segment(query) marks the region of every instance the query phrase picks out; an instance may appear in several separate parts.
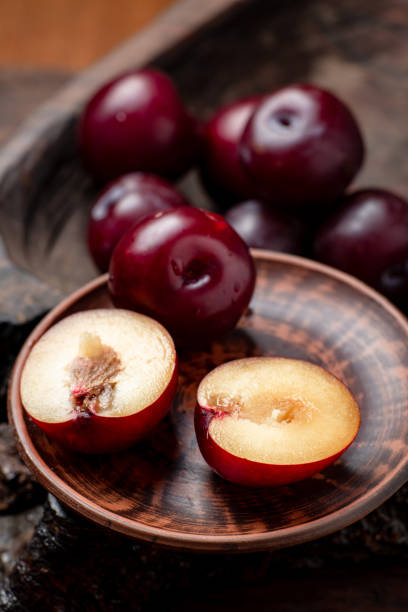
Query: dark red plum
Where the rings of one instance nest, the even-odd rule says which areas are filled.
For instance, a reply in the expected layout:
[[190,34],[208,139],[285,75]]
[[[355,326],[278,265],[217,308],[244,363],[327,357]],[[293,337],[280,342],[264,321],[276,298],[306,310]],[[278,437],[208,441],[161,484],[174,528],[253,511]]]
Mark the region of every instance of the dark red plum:
[[200,346],[232,329],[246,309],[253,293],[255,278],[254,264],[246,244],[220,215],[192,207],[179,207],[173,210],[158,213],[146,219],[124,235],[114,250],[111,260],[109,274],[109,288],[112,299],[116,306],[148,314],[163,324],[173,336],[179,345]]
[[193,165],[197,157],[199,146],[198,126],[186,110],[171,80],[164,74],[156,70],[146,69],[125,74],[111,81],[96,92],[84,109],[79,126],[79,138],[80,150],[86,167],[99,179],[110,180],[128,172],[137,171],[150,172],[170,178],[177,178]]
[[343,102],[329,92],[311,85],[303,84],[289,86],[276,91],[263,99],[247,123],[240,145],[241,158],[256,189],[256,196],[285,208],[299,208],[307,206],[328,206],[342,194],[361,166],[364,154],[363,138],[355,119]]
[[302,254],[304,249],[305,231],[304,227],[300,220],[285,214],[273,208],[267,203],[255,200],[251,200],[237,204],[229,209],[224,217],[245,241],[249,247],[274,250],[282,252]]
[[203,154],[201,166],[201,178],[205,188],[213,199],[223,208],[229,203],[236,202],[251,197],[253,193],[247,173],[242,165],[239,154],[239,143],[248,120],[261,99],[260,97],[252,97],[236,101],[221,108],[206,124],[203,131]]
[[408,202],[395,194],[379,189],[366,189],[354,193],[345,198],[339,210],[325,223],[316,236],[314,248],[316,257],[323,262],[343,270],[357,277],[378,289],[396,301],[407,300],[408,294]]
[[115,246],[124,233],[129,230],[132,225],[139,222],[147,216],[163,210],[174,208],[181,205],[188,205],[189,203],[184,196],[165,180],[157,176],[144,173],[132,173],[123,176],[109,184],[100,195],[91,210],[88,225],[87,237],[89,250],[96,265],[103,272],[107,271],[111,255]]

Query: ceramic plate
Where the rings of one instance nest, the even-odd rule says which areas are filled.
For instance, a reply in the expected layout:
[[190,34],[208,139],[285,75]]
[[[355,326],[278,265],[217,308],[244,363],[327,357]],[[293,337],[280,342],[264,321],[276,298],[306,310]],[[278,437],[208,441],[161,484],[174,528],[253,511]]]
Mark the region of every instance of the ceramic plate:
[[[130,450],[113,455],[87,456],[72,453],[51,442],[24,414],[19,393],[21,369],[34,342],[56,321],[75,311],[110,306],[105,277],[95,280],[66,299],[39,324],[24,346],[17,360],[12,377],[9,398],[9,418],[14,427],[21,455],[43,485],[69,506],[92,520],[130,536],[185,549],[221,551],[274,549],[314,539],[339,529],[364,516],[395,492],[408,479],[408,326],[404,317],[383,298],[360,282],[342,273],[306,259],[254,250],[258,274],[255,293],[249,310],[236,329],[205,351],[180,353],[180,376],[179,389],[171,413],[148,438]],[[228,360],[257,355],[274,355],[304,359],[323,366],[341,379],[352,391],[361,408],[361,428],[355,441],[336,463],[314,477],[294,485],[265,489],[249,489],[225,482],[211,471],[201,457],[195,439],[193,421],[196,387],[207,372]]]

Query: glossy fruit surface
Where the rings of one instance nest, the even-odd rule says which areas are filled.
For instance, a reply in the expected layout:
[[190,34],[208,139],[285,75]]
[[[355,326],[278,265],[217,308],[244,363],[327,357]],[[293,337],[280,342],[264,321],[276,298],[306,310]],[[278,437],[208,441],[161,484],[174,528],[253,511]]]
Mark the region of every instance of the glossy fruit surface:
[[398,302],[404,299],[408,301],[408,202],[395,194],[381,189],[368,189],[355,192],[344,199],[341,208],[322,226],[315,239],[315,255],[319,260],[352,274],[390,296]]
[[195,414],[195,426],[198,443],[204,458],[212,469],[224,478],[238,484],[249,486],[270,486],[290,483],[306,478],[323,469],[335,461],[353,441],[359,429],[360,419],[359,409],[350,391],[335,377],[319,366],[303,361],[273,357],[257,357],[231,361],[217,367],[202,380],[197,391],[197,402]]
[[102,453],[118,451],[129,447],[151,430],[168,412],[177,389],[177,359],[173,342],[167,331],[155,321],[143,315],[118,309],[98,309],[79,312],[58,322],[43,335],[31,350],[22,373],[20,393],[25,410],[36,424],[51,438],[72,450],[87,453]]
[[269,204],[256,200],[250,200],[238,204],[229,209],[224,217],[243,239],[249,247],[274,250],[284,252],[301,254],[303,251],[305,231],[302,222],[294,216],[289,216],[273,208]]
[[201,176],[204,187],[222,209],[230,202],[236,202],[247,198],[253,195],[249,179],[240,159],[239,150],[239,144],[245,127],[250,117],[261,98],[257,96],[240,100],[222,107],[205,125],[203,143],[203,155],[201,167]]
[[253,293],[255,277],[254,265],[246,244],[220,215],[192,207],[178,207],[146,219],[122,238],[113,252],[109,272],[109,288],[114,304],[120,307],[132,309],[148,314],[162,323],[180,345],[202,345],[223,334],[233,327],[244,312]]
[[147,69],[124,74],[109,82],[94,94],[83,111],[79,126],[79,138],[80,150],[86,167],[99,179],[110,180],[128,172],[139,171],[155,173],[170,178],[176,178],[187,170],[195,161],[198,150],[198,128],[196,122],[190,117],[170,79],[164,74],[156,70]]
[[87,234],[88,248],[97,267],[103,272],[107,271],[111,255],[115,246],[124,233],[129,230],[132,225],[139,222],[148,215],[161,211],[189,204],[185,197],[167,181],[155,175],[143,173],[132,173],[123,176],[110,183],[100,195],[90,211]]
[[337,98],[329,92],[314,86],[301,84],[289,86],[276,91],[265,97],[251,117],[244,131],[240,146],[241,158],[257,191],[256,196],[286,208],[293,207],[328,205],[342,193],[358,171],[362,163],[364,152],[363,140],[358,125],[348,108]]

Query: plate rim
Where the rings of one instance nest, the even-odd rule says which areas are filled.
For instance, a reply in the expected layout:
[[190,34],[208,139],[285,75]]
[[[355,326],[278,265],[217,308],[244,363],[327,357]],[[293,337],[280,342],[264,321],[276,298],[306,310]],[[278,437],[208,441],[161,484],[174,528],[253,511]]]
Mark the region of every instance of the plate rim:
[[[12,426],[18,451],[28,467],[43,486],[74,511],[99,524],[131,537],[159,544],[167,547],[194,551],[221,552],[251,552],[277,549],[303,543],[330,534],[364,517],[388,499],[408,480],[408,454],[388,473],[386,478],[354,501],[321,517],[294,526],[252,534],[216,535],[184,533],[179,531],[173,531],[167,527],[153,527],[142,522],[124,517],[104,508],[86,498],[53,472],[52,468],[46,464],[37,451],[26,426],[20,395],[20,377],[26,358],[38,338],[73,304],[88,294],[102,287],[107,282],[108,274],[104,274],[89,282],[66,297],[43,318],[30,334],[21,349],[14,365],[10,379],[7,404],[9,422]],[[348,285],[372,299],[390,314],[404,330],[408,338],[408,321],[403,314],[384,297],[357,278],[326,265],[300,256],[258,249],[250,249],[255,261],[266,261],[290,265],[328,276]]]

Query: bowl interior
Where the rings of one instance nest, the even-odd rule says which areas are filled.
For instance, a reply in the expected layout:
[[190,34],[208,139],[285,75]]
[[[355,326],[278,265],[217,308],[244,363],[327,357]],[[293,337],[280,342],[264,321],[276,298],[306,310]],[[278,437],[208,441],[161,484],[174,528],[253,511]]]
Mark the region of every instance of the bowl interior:
[[[41,482],[70,506],[96,521],[132,536],[190,549],[227,550],[254,550],[284,546],[318,537],[349,524],[376,507],[404,483],[407,474],[408,328],[404,318],[381,297],[357,281],[323,266],[292,256],[255,252],[258,272],[257,286],[250,310],[237,328],[221,341],[214,342],[206,351],[181,353],[179,389],[171,413],[147,439],[128,451],[113,455],[87,456],[72,453],[54,444],[25,417],[19,395],[19,381],[22,366],[32,344],[52,323],[74,311],[110,305],[105,277],[95,281],[66,300],[43,320],[25,346],[16,364],[11,384],[9,412],[16,431],[20,451]],[[230,484],[211,472],[202,458],[196,443],[192,420],[197,386],[205,374],[218,365],[232,359],[258,355],[276,355],[309,360],[325,367],[349,386],[361,407],[361,428],[354,443],[335,464],[314,477],[294,485],[268,489],[250,489]]]

